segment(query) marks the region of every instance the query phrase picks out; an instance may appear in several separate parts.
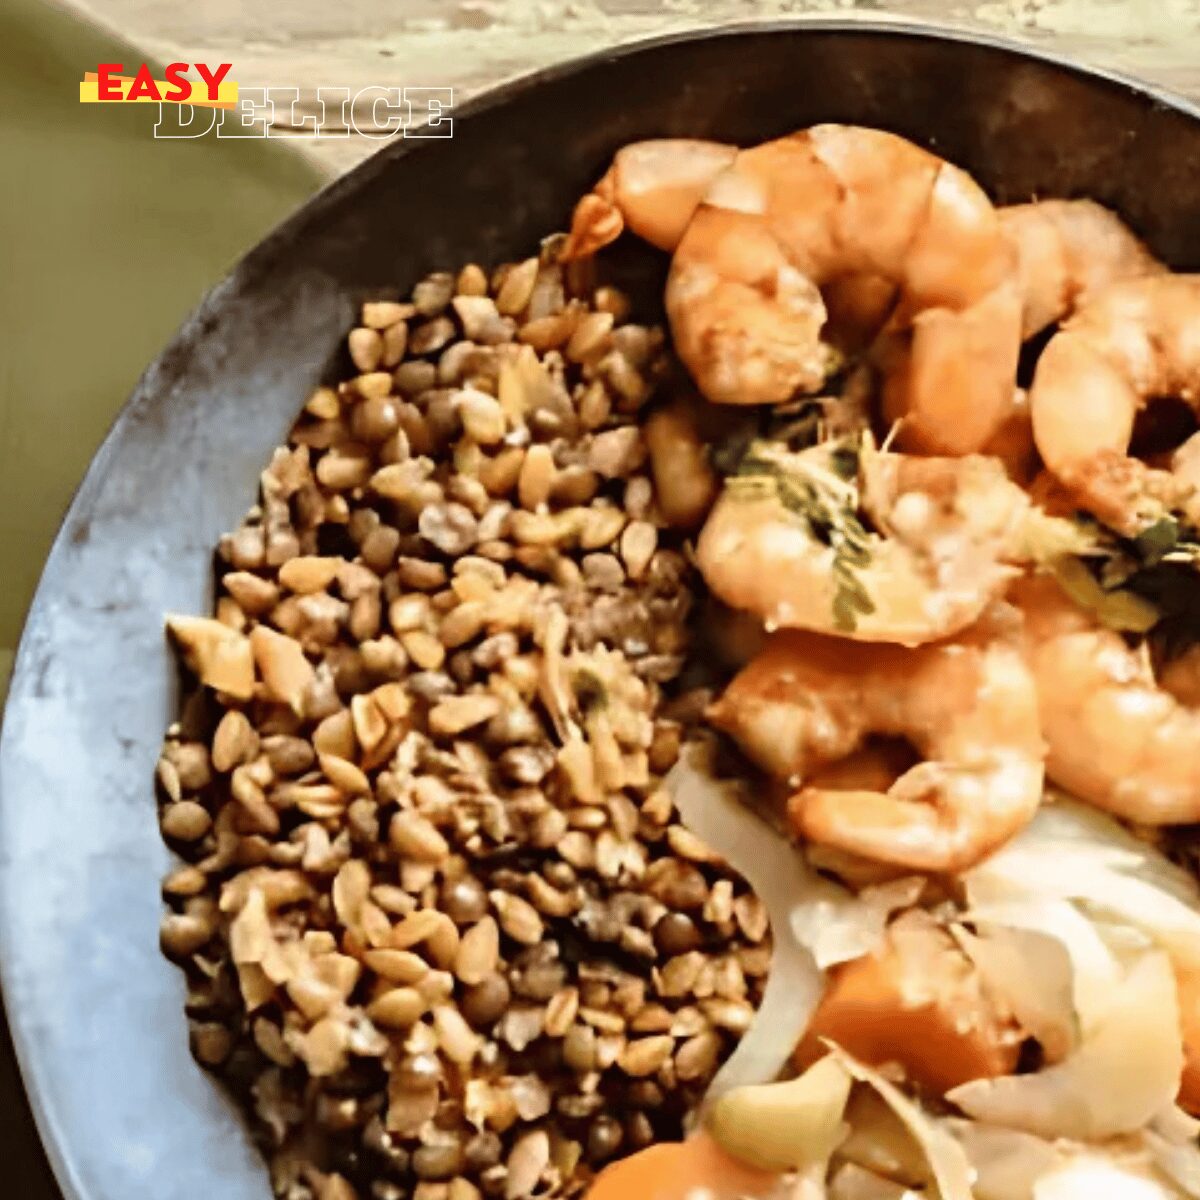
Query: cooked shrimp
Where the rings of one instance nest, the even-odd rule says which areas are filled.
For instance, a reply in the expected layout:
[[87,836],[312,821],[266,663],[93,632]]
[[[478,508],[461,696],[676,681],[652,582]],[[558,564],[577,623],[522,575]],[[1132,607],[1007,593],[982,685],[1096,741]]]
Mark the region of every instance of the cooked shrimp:
[[1019,580],[1011,595],[1024,613],[1027,650],[1037,689],[1042,728],[1048,749],[1046,764],[1048,777],[1080,798],[1125,819],[1148,825],[1172,825],[1200,821],[1200,709],[1183,703],[1156,681],[1148,657],[1072,602],[1052,578],[1042,576]]
[[655,139],[627,145],[618,151],[612,164],[590,194],[585,195],[576,206],[571,231],[560,255],[565,260],[591,255],[617,238],[625,227],[661,250],[673,251],[713,180],[736,159],[737,147],[697,139]]
[[1035,440],[1046,465],[1073,493],[1078,503],[1120,532],[1134,533],[1171,507],[1195,502],[1189,485],[1128,455],[1136,415],[1153,396],[1177,396],[1200,410],[1200,275],[1162,275],[1114,284],[1090,298],[1049,342],[1038,363],[1030,395]]
[[1037,454],[1033,436],[1028,394],[1024,388],[1014,388],[1005,418],[994,434],[982,448],[980,453],[998,458],[1013,481],[1027,487],[1033,480],[1037,466]]
[[1022,336],[1027,339],[1073,312],[1089,295],[1114,282],[1165,273],[1165,268],[1114,212],[1093,201],[1051,199],[999,208],[1001,227],[1017,249],[1019,283],[1023,300]]
[[793,1061],[803,1069],[826,1052],[823,1038],[832,1040],[860,1060],[875,1066],[900,1063],[909,1079],[939,1094],[973,1079],[1011,1074],[1016,1068],[1022,1034],[1009,1017],[998,1010],[985,994],[977,971],[947,931],[922,910],[913,910],[894,921],[878,951],[833,968],[828,988]]
[[1200,644],[1194,644],[1163,665],[1159,672],[1158,679],[1159,686],[1186,707],[1200,708]]
[[[953,634],[975,621],[1016,572],[1009,564],[1028,502],[1022,490],[1006,478],[998,462],[975,456],[956,459],[924,458],[873,452],[861,455],[857,483],[837,475],[836,448],[828,443],[798,453],[759,451],[762,473],[732,477],[708,518],[697,543],[698,564],[709,587],[725,603],[758,616],[770,626],[836,632],[859,640],[914,645]],[[859,523],[860,507],[875,527],[872,533]]]
[[826,790],[850,791],[865,790],[886,792],[904,772],[913,765],[911,755],[903,742],[878,740],[865,744],[862,748],[815,771],[809,778],[809,784]]
[[[830,370],[830,350],[821,337],[828,313],[819,288],[844,276],[875,276],[897,285],[896,340],[889,361],[899,368],[885,382],[885,401],[908,416],[904,434],[923,450],[959,453],[977,449],[998,424],[1015,373],[1019,334],[1019,304],[1015,284],[1015,257],[986,194],[963,172],[895,135],[864,128],[824,125],[745,150],[714,181],[676,248],[665,301],[679,355],[709,399],[732,403],[773,403],[819,388]],[[954,422],[941,424],[941,390],[963,386]],[[976,358],[965,379],[955,359],[966,346]]]
[[[1023,338],[1028,338],[1070,314],[1088,295],[1114,281],[1162,273],[1165,269],[1114,213],[1091,201],[1050,200],[998,209],[1002,229],[1016,249]],[[999,457],[1015,482],[1029,483],[1037,458],[1026,391],[1013,387],[1002,421],[979,452]],[[963,370],[974,370],[974,347],[947,337],[940,343],[947,352],[958,356]],[[948,393],[945,419],[951,422],[953,393]],[[898,420],[905,414],[893,405],[885,415]],[[949,380],[952,366],[946,365],[944,377]],[[886,355],[887,339],[881,345]]]
[[[1033,679],[1011,634],[983,623],[958,640],[910,649],[893,646],[869,646],[790,631],[773,634],[762,653],[735,678],[709,712],[711,722],[731,735],[758,766],[798,788],[788,804],[790,822],[804,838],[861,856],[922,871],[957,873],[968,868],[1023,828],[1038,809],[1043,781],[1043,751]],[[855,752],[873,734],[907,738],[924,760],[901,775],[886,792],[833,790],[812,786],[812,776],[824,766]]]
[[[1018,283],[1022,306],[1022,338],[1029,338],[1073,312],[1089,296],[1113,282],[1164,273],[1165,269],[1113,212],[1090,200],[1049,200],[998,209],[1001,226],[1017,251]],[[1027,392],[1019,388],[1013,390],[1006,418],[980,452],[999,457],[1014,480],[1028,485],[1037,461]]]
[[[1114,213],[1091,200],[1048,200],[997,209],[1002,230],[1016,249],[1018,282],[1022,311],[1022,338],[1028,338],[1068,316],[1091,295],[1111,283],[1158,274],[1167,270]],[[1013,389],[1006,416],[993,436],[979,451],[1000,457],[1015,480],[1028,484],[1036,456],[1027,396],[1022,389]],[[851,302],[861,295],[859,311],[873,298],[878,310],[884,299],[877,279],[874,295],[862,281],[848,294]],[[888,415],[899,419],[904,413],[894,408]],[[961,360],[970,367],[969,349]],[[864,317],[860,317],[860,327],[867,325]]]

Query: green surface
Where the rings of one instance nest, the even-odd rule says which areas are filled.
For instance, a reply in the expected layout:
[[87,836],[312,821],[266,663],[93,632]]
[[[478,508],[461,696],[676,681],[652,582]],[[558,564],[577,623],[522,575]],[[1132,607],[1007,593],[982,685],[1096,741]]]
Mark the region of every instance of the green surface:
[[77,83],[102,60],[135,65],[144,57],[57,9],[26,0],[0,0],[0,582],[0,650],[13,647],[44,558],[66,506],[98,444],[141,373],[200,297],[242,253],[322,182],[315,169],[280,146],[261,139],[219,140],[214,134],[188,141],[153,138],[157,105],[80,105]]

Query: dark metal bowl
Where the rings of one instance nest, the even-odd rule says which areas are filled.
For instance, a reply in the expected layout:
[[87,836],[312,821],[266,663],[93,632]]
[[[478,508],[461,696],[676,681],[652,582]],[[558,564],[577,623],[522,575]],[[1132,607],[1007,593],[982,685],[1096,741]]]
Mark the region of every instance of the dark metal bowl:
[[[544,234],[564,226],[573,201],[624,141],[669,133],[749,143],[821,120],[860,123],[896,130],[970,169],[1001,202],[1041,195],[1090,195],[1117,208],[1175,267],[1200,262],[1200,122],[1195,109],[1136,85],[986,39],[885,25],[804,22],[669,38],[605,53],[510,84],[456,112],[452,140],[396,141],[306,205],[215,288],[144,377],[85,478],[50,557],[23,638],[0,745],[0,966],[15,1039],[43,1137],[69,1200],[265,1200],[269,1184],[234,1111],[188,1055],[181,975],[158,954],[159,880],[169,862],[157,830],[151,776],[161,735],[175,713],[175,672],[161,631],[164,611],[204,612],[210,600],[212,546],[255,498],[256,476],[310,389],[334,359],[359,299],[413,282],[428,269],[523,255]],[[648,294],[662,267],[649,253],[617,255]]]

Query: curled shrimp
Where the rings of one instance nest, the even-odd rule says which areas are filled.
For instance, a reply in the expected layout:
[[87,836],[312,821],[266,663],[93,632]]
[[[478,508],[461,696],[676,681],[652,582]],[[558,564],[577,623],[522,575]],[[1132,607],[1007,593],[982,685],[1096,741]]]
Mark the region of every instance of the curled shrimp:
[[[1022,579],[1012,589],[1011,598],[1023,610],[1027,654],[1036,684],[1042,727],[1047,746],[1047,772],[1052,780],[1081,798],[1124,819],[1155,826],[1200,822],[1200,707],[1182,700],[1156,679],[1148,656],[1070,600],[1053,578],[1041,576]],[[1184,678],[1174,684],[1180,695],[1189,696]]]
[[1166,269],[1114,212],[1091,200],[1065,200],[1051,199],[999,208],[1000,225],[1017,250],[1018,276],[1022,299],[1022,336],[1027,339],[1072,313],[1090,295],[1114,282],[1164,273]]
[[[1052,199],[998,208],[1001,229],[1016,250],[1018,287],[1022,312],[1022,339],[1027,339],[1069,316],[1087,297],[1115,282],[1165,273],[1165,268],[1114,212],[1093,201]],[[1036,457],[1027,393],[1014,387],[1005,416],[990,439],[977,449],[1000,458],[1015,481],[1029,483]],[[856,314],[881,313],[885,294],[878,281],[851,280],[855,287],[846,289],[851,302],[858,301]],[[869,327],[865,316],[860,316],[856,328]],[[864,307],[874,300],[874,310]],[[903,417],[898,410],[889,415]]]
[[1173,506],[1196,506],[1192,487],[1169,471],[1155,469],[1128,454],[1136,416],[1152,397],[1176,396],[1200,410],[1200,275],[1159,275],[1114,284],[1091,297],[1049,341],[1038,363],[1029,396],[1036,447],[1051,472],[1073,493],[1076,502],[1121,533],[1134,534]]
[[[985,621],[958,639],[910,649],[892,645],[869,646],[792,631],[774,633],[761,653],[737,676],[708,713],[712,723],[732,736],[755,763],[796,789],[788,803],[789,822],[804,838],[852,854],[921,871],[957,873],[970,867],[1022,829],[1036,812],[1043,789],[1043,753],[1034,680],[1012,633]],[[873,735],[907,738],[923,760],[900,776],[888,790],[827,790],[811,780],[820,769],[857,751]]]
[[[914,645],[951,635],[975,621],[1011,580],[1029,498],[1006,477],[999,463],[986,457],[924,458],[867,450],[849,468],[835,442],[795,453],[760,447],[739,475],[730,479],[703,527],[696,550],[700,570],[713,593],[731,607],[753,613],[769,626],[840,634],[859,640]],[[857,514],[861,511],[873,528],[869,530]]]
[[[885,385],[885,403],[907,415],[906,435],[928,450],[972,450],[992,431],[1015,375],[1019,320],[1014,256],[988,198],[967,174],[897,136],[866,128],[824,125],[745,150],[714,181],[676,248],[665,294],[679,355],[710,399],[734,403],[774,403],[820,387],[830,370],[829,349],[820,337],[827,313],[819,288],[840,277],[863,274],[892,281],[898,288],[895,348]],[[941,428],[938,391],[950,383],[967,389],[958,399],[961,409],[951,429]],[[975,353],[974,371],[964,380],[943,347],[948,340]]]
[[736,147],[699,139],[654,139],[627,145],[618,151],[609,169],[593,189],[577,203],[569,236],[560,253],[566,261],[592,254],[617,238],[625,227],[659,249],[672,252],[715,177],[733,162],[738,152]]
[[628,226],[666,249],[679,231],[665,297],[677,351],[707,398],[721,403],[772,404],[819,389],[839,357],[823,336],[829,314],[821,289],[841,289],[837,307],[876,321],[892,308],[885,357],[884,407],[905,417],[904,438],[923,452],[966,453],[981,447],[1002,420],[1016,370],[1020,321],[1015,256],[988,198],[966,173],[893,134],[854,126],[822,125],[739,152],[709,143],[651,142],[625,147],[594,192],[579,202],[564,254],[569,257],[592,251]]
[[[1001,227],[1016,249],[1022,312],[1022,338],[1027,339],[1069,316],[1088,296],[1114,282],[1164,273],[1165,269],[1115,213],[1090,200],[1048,200],[999,208]],[[1037,456],[1027,392],[1018,387],[1013,391],[1007,415],[981,452],[999,457],[1014,480],[1028,485],[1035,470]]]

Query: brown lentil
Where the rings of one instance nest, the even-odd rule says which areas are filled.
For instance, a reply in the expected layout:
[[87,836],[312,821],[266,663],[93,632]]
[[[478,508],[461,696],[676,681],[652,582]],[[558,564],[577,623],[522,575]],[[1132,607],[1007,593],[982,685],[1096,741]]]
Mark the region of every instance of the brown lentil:
[[460,1007],[464,1015],[472,1025],[478,1028],[490,1026],[500,1019],[509,1006],[511,991],[506,979],[500,975],[494,973],[486,976],[477,983],[467,987],[460,1000]]
[[680,823],[662,781],[710,697],[707,678],[685,693],[677,681],[688,651],[692,577],[681,536],[665,526],[637,413],[666,374],[660,333],[629,322],[625,297],[558,268],[549,248],[490,276],[475,264],[422,279],[407,300],[368,300],[347,343],[354,377],[317,391],[262,477],[262,503],[222,545],[218,619],[173,618],[174,637],[209,694],[167,739],[158,767],[163,833],[185,858],[164,883],[163,949],[187,971],[193,1054],[229,1082],[270,1146],[322,1145],[302,1180],[281,1150],[276,1173],[279,1200],[515,1200],[580,1196],[598,1166],[657,1137],[675,1137],[752,1014],[771,960],[764,908]]
[[200,803],[188,800],[182,800],[162,810],[161,827],[164,836],[187,842],[194,842],[203,837],[211,828],[212,822],[210,815]]
[[475,877],[469,875],[443,881],[439,898],[439,908],[457,922],[463,924],[479,921],[487,912],[488,901],[486,891],[483,886]]

